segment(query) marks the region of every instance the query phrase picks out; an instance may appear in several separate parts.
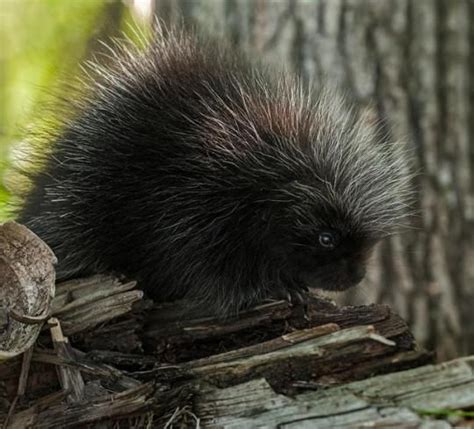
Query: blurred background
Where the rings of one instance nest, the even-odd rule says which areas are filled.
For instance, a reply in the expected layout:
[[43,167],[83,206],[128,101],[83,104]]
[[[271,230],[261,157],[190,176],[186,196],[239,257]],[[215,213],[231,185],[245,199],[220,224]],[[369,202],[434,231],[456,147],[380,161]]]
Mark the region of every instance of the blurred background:
[[22,161],[18,154],[24,137],[44,120],[45,106],[54,106],[56,93],[68,98],[62,84],[82,74],[80,65],[106,49],[100,44],[125,33],[134,38],[131,24],[146,30],[156,16],[168,23],[184,23],[228,40],[253,55],[315,82],[326,75],[351,94],[356,101],[379,117],[393,138],[408,140],[413,150],[418,175],[414,183],[418,192],[417,215],[409,232],[386,241],[378,248],[367,281],[355,290],[338,296],[337,301],[353,304],[376,302],[387,303],[407,320],[420,344],[437,351],[440,360],[474,352],[474,1],[466,0],[186,0],[0,0],[0,222],[9,217],[7,206],[18,183],[10,165]]

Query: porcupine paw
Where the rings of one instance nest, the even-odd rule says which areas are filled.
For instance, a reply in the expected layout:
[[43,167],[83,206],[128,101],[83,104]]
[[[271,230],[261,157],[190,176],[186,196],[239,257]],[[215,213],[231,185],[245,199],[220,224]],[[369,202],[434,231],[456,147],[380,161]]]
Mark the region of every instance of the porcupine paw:
[[284,287],[283,285],[274,289],[270,295],[268,299],[272,301],[277,300],[284,300],[288,301],[291,305],[303,305],[306,301],[306,295],[308,291],[307,287],[298,285],[294,285],[291,287]]

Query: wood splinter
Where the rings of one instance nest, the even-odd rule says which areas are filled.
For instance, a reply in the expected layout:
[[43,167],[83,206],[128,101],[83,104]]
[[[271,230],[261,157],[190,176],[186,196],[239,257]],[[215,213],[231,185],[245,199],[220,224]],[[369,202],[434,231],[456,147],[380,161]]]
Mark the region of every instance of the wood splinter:
[[[85,384],[80,371],[78,369],[62,365],[58,365],[57,368],[60,384],[63,390],[69,392],[67,399],[69,403],[79,402],[84,396],[84,392]],[[60,358],[75,360],[74,351],[70,345],[67,337],[64,337],[59,320],[55,318],[52,318],[47,322],[50,327],[51,336],[53,343],[54,349]]]

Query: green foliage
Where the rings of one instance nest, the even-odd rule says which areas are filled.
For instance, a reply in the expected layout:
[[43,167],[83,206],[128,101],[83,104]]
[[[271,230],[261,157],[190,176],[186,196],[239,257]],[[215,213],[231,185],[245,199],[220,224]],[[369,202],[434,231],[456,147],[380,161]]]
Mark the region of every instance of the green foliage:
[[109,37],[119,35],[124,23],[130,20],[130,13],[124,9],[123,1],[117,0],[3,0],[0,13],[1,24],[0,29],[0,222],[8,217],[6,206],[10,196],[9,190],[16,189],[18,179],[9,173],[12,148],[19,143],[26,132],[40,122],[44,106],[54,104],[53,92],[67,98],[67,92],[61,88],[63,82],[80,72],[80,63],[91,57],[102,48],[98,40],[107,41]]

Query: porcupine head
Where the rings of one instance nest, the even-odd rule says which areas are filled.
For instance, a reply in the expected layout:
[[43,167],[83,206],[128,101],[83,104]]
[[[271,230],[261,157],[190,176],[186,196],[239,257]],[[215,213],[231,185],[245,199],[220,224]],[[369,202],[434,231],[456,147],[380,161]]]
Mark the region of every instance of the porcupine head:
[[49,154],[41,157],[42,169],[32,177],[32,186],[18,217],[52,247],[59,259],[58,278],[65,278],[105,271],[121,272],[135,279],[154,299],[163,300],[185,297],[220,314],[229,314],[270,297],[292,294],[308,287],[341,291],[358,283],[363,278],[368,257],[376,242],[394,231],[405,216],[409,189],[409,175],[402,145],[384,138],[370,119],[358,111],[333,90],[304,87],[297,79],[272,71],[219,42],[199,39],[187,33],[161,31],[149,48],[142,52],[126,44],[112,48],[112,66],[94,66],[89,91],[76,102],[61,127],[47,135],[54,143]]

